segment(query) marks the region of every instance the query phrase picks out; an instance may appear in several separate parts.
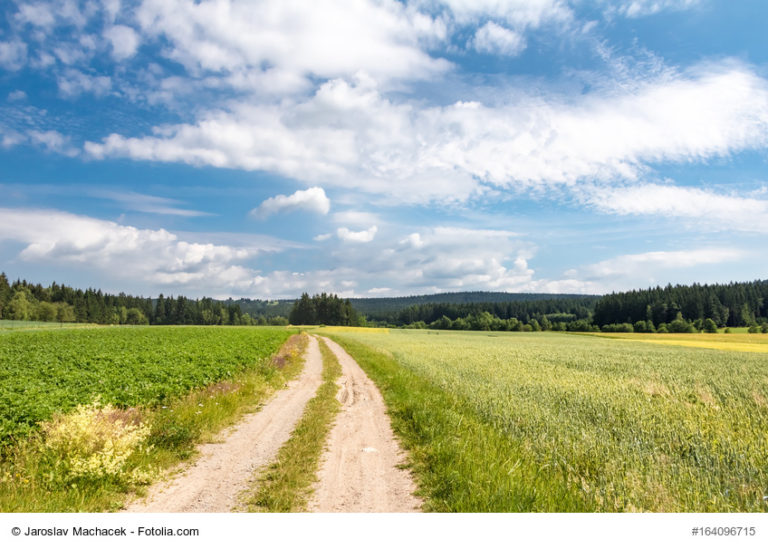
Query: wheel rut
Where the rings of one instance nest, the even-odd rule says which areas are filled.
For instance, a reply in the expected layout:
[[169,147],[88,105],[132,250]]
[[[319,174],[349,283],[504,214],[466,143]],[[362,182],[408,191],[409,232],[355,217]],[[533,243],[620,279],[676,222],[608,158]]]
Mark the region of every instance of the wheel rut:
[[350,355],[340,346],[327,338],[322,338],[342,365],[342,375],[339,380],[340,389],[337,398],[343,404],[328,439],[313,496],[308,506],[310,511],[319,512],[415,512],[420,510],[423,502],[414,495],[416,486],[408,470],[402,468],[406,455],[393,433],[384,402],[379,390]]

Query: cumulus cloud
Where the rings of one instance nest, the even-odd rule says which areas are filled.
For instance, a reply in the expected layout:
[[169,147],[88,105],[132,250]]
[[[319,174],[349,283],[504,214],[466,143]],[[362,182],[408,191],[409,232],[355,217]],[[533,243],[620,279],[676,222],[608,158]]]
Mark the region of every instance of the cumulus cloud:
[[534,254],[531,245],[520,241],[517,234],[509,231],[485,230],[441,226],[437,227],[426,227],[408,236],[388,235],[376,246],[356,247],[352,249],[343,246],[332,252],[333,263],[355,275],[347,277],[358,280],[362,288],[391,288],[394,295],[475,289],[518,290],[532,281],[533,273],[526,262]]
[[308,3],[300,0],[276,0],[256,3],[219,0],[144,0],[137,11],[137,20],[146,34],[167,39],[169,57],[182,64],[193,74],[208,71],[238,75],[245,73],[271,73],[302,88],[309,76],[332,78],[362,70],[379,79],[402,78],[426,78],[450,67],[446,61],[433,58],[420,48],[420,42],[443,38],[446,30],[440,21],[393,1],[373,2],[350,0],[320,0]]
[[656,184],[643,184],[635,186],[594,189],[584,201],[601,211],[619,215],[638,215],[670,217],[693,221],[712,230],[743,231],[749,232],[768,233],[768,200],[722,194],[698,188],[690,188]]
[[25,65],[27,58],[27,48],[25,43],[17,40],[9,42],[0,41],[0,67],[10,71],[15,71],[20,69]]
[[109,41],[111,45],[113,58],[118,61],[122,61],[131,57],[136,53],[139,45],[139,37],[133,28],[122,25],[116,25],[107,29],[104,33],[105,38]]
[[476,31],[471,44],[478,52],[511,56],[519,55],[526,47],[526,42],[523,36],[519,33],[503,27],[491,21],[487,23]]
[[280,213],[301,210],[313,212],[323,215],[327,214],[330,209],[330,201],[321,187],[312,187],[308,189],[297,191],[290,196],[282,195],[278,195],[267,199],[251,211],[251,215],[259,219],[265,219],[270,216]]
[[128,279],[135,278],[159,284],[188,284],[195,281],[203,281],[219,287],[230,283],[234,274],[243,268],[234,263],[252,256],[252,251],[242,248],[181,240],[174,234],[162,229],[158,230],[143,229],[59,211],[0,209],[0,239],[20,242],[26,245],[18,257],[26,261],[72,264],[102,270],[117,278]]
[[346,227],[341,227],[337,229],[337,237],[344,242],[363,243],[371,242],[374,238],[379,228],[375,225],[365,230],[359,231],[352,231]]

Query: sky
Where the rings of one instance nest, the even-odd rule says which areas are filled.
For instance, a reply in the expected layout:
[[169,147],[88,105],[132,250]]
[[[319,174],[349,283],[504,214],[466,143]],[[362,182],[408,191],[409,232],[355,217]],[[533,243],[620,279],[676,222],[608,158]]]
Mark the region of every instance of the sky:
[[324,291],[357,298],[475,290],[599,294],[658,285],[744,281],[768,277],[768,51],[764,39],[768,5],[760,1],[670,0],[31,0],[0,3],[0,268],[10,278],[150,296],[284,298]]

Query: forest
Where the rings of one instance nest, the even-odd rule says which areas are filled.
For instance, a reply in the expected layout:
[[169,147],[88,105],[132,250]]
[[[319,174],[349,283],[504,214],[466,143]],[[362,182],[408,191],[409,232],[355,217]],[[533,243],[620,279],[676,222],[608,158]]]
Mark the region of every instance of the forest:
[[526,331],[686,332],[707,331],[735,327],[750,327],[751,331],[768,331],[768,280],[738,283],[677,285],[593,296],[558,294],[520,294],[493,292],[467,292],[391,298],[363,298],[343,299],[334,294],[324,293],[310,297],[306,292],[297,300],[217,300],[210,298],[193,299],[181,296],[136,297],[122,293],[115,295],[92,289],[82,290],[54,283],[47,287],[20,280],[10,283],[6,275],[0,272],[0,319],[115,324],[283,325],[294,324],[358,325],[463,330]]
[[237,304],[223,302],[209,298],[191,299],[183,296],[167,297],[160,294],[156,299],[132,296],[122,293],[115,295],[92,289],[82,290],[54,283],[46,287],[20,280],[10,283],[5,273],[0,273],[0,319],[107,324],[227,325],[283,325],[288,323],[287,318],[279,316],[267,318],[263,316],[254,317],[242,312]]

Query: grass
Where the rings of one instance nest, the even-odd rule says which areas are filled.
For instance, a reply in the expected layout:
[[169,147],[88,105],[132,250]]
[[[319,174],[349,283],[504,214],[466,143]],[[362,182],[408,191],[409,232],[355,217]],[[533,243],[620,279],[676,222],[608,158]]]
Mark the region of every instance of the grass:
[[61,456],[52,452],[46,443],[46,424],[67,419],[68,415],[58,415],[9,450],[0,464],[0,512],[94,512],[119,510],[132,492],[142,493],[146,484],[161,477],[179,463],[194,456],[196,443],[214,440],[221,429],[232,424],[245,413],[252,411],[269,396],[301,371],[307,336],[293,335],[267,364],[244,369],[225,380],[220,380],[182,395],[166,399],[166,404],[149,407],[140,406],[122,409],[121,417],[133,418],[149,428],[143,451],[132,454],[118,474],[93,476],[81,475],[75,479],[62,474]]
[[32,321],[6,320],[2,319],[0,322],[0,334],[10,331],[15,330],[57,329],[64,328],[74,329],[79,328],[93,328],[99,326],[95,324],[87,324],[66,323],[54,322]]
[[519,334],[396,331],[386,334],[357,332],[334,335],[382,390],[396,431],[410,452],[413,468],[429,511],[480,511],[625,511],[726,512],[768,511],[768,395],[768,362],[764,354],[654,345],[638,341],[549,333]]
[[324,342],[319,340],[320,348],[323,359],[323,382],[316,395],[308,403],[300,421],[292,433],[290,438],[279,450],[276,460],[261,472],[255,482],[256,492],[245,500],[250,512],[290,512],[305,511],[314,484],[321,454],[325,446],[325,442],[340,405],[336,397],[339,389],[336,382],[341,373],[341,367],[337,359]]

